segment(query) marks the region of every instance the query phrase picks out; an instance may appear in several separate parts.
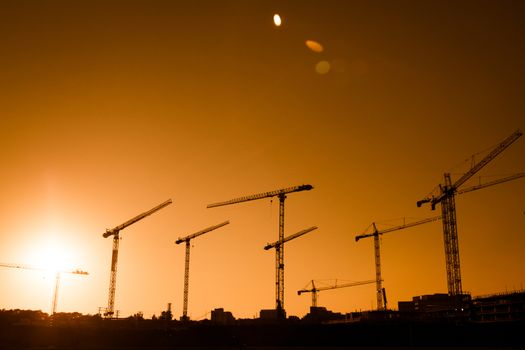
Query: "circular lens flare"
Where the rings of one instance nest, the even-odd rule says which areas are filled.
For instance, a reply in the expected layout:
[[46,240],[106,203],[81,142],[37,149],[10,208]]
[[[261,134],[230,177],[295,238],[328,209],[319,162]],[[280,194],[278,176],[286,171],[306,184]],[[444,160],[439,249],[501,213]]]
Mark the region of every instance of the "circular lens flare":
[[327,74],[330,70],[330,63],[327,61],[321,61],[317,63],[315,69],[317,73],[323,75],[323,74]]

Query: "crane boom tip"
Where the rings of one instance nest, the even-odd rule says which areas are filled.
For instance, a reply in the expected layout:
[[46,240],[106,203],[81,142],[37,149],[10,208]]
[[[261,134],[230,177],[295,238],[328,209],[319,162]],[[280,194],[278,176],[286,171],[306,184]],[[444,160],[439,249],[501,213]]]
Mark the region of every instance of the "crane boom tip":
[[422,204],[426,203],[430,201],[428,198],[427,198],[420,200],[416,202],[416,204],[418,208],[422,206]]

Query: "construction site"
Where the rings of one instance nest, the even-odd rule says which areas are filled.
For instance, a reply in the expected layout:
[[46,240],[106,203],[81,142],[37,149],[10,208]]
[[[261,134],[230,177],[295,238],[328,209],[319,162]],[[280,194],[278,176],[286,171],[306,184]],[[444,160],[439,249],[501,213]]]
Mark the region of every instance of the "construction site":
[[[373,262],[375,266],[375,279],[360,281],[325,281],[311,280],[305,288],[297,291],[297,295],[311,294],[310,311],[302,318],[287,314],[285,306],[285,276],[284,247],[291,241],[318,229],[313,226],[289,235],[285,235],[285,199],[294,193],[314,190],[313,185],[300,185],[210,204],[206,208],[212,208],[271,198],[278,198],[278,240],[261,248],[275,250],[275,308],[260,310],[258,317],[248,319],[235,317],[232,312],[221,308],[210,310],[210,317],[203,320],[191,320],[188,312],[190,296],[190,241],[230,224],[229,220],[178,238],[174,244],[185,244],[183,305],[181,318],[174,316],[170,302],[157,318],[145,319],[142,313],[120,318],[116,306],[118,254],[122,231],[173,203],[170,199],[146,211],[103,233],[103,238],[113,238],[107,307],[100,308],[97,314],[61,313],[57,311],[61,274],[88,275],[84,270],[57,270],[51,312],[14,310],[1,310],[0,315],[1,332],[0,341],[8,349],[56,346],[83,348],[96,348],[100,346],[142,346],[146,347],[179,346],[365,346],[445,346],[478,346],[517,347],[525,346],[520,331],[525,324],[525,291],[519,290],[482,296],[473,296],[463,290],[456,219],[455,199],[457,195],[525,177],[525,173],[518,173],[468,187],[461,186],[506,149],[523,134],[517,130],[492,149],[457,180],[453,181],[447,172],[437,191],[418,201],[417,206],[429,203],[432,211],[441,206],[441,214],[381,230],[375,222],[363,233],[355,235],[355,242],[365,238],[373,238]],[[395,306],[389,305],[382,270],[380,237],[385,234],[436,221],[442,221],[445,251],[448,293],[414,296],[411,300],[401,301]],[[319,305],[318,298],[320,292],[375,284],[376,304],[374,310],[341,313]],[[21,264],[1,263],[1,267],[23,270],[41,270],[46,268]],[[29,338],[23,337],[28,333],[34,334]]]
[[[471,298],[466,294],[459,300],[445,295],[429,295],[414,297],[413,301],[400,303],[399,310],[372,311],[343,314],[312,306],[309,313],[302,319],[295,317],[277,320],[263,309],[259,319],[235,319],[231,313],[220,308],[211,311],[211,319],[199,321],[188,321],[172,320],[169,308],[156,319],[143,319],[141,315],[120,319],[105,319],[98,315],[91,316],[74,313],[58,313],[51,317],[43,312],[15,310],[0,312],[0,342],[4,349],[42,349],[50,347],[60,349],[119,349],[216,348],[280,348],[284,347],[319,348],[354,348],[358,349],[379,348],[505,348],[522,349],[525,345],[521,332],[525,323],[525,291]],[[454,309],[459,304],[463,309]]]
[[525,101],[525,1],[507,0],[248,0],[0,0],[0,161],[0,350],[244,349],[261,350],[304,349],[525,349],[525,161],[524,123]]

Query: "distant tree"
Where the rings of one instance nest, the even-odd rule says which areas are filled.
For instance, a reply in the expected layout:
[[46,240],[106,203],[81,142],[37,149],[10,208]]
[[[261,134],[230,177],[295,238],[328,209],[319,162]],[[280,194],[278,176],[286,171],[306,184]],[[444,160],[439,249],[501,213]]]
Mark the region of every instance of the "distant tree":
[[162,311],[160,316],[159,319],[164,320],[172,320],[173,316],[171,310],[166,310],[168,311]]
[[133,315],[132,318],[138,320],[142,320],[144,319],[143,314],[143,312],[141,311],[139,311]]
[[40,310],[24,310],[17,309],[13,310],[0,310],[0,322],[3,324],[37,324],[46,323],[49,319],[48,314],[43,312]]

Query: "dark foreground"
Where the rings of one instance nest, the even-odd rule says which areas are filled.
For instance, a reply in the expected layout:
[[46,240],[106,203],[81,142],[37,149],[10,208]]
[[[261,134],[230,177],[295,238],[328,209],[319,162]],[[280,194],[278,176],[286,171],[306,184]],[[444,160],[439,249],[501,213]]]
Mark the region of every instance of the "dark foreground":
[[441,322],[367,322],[336,324],[302,324],[298,323],[217,325],[206,322],[183,324],[179,322],[161,322],[153,323],[103,320],[95,324],[85,324],[76,322],[54,325],[2,324],[0,330],[0,349],[172,349],[199,349],[204,348],[233,349],[278,349],[283,347],[301,349],[332,349],[336,348],[369,349],[397,348],[401,349],[448,348],[502,348],[525,349],[525,322],[475,323]]

